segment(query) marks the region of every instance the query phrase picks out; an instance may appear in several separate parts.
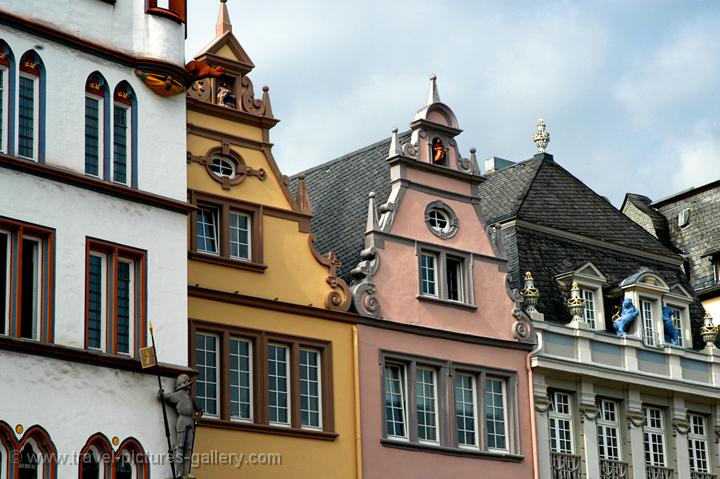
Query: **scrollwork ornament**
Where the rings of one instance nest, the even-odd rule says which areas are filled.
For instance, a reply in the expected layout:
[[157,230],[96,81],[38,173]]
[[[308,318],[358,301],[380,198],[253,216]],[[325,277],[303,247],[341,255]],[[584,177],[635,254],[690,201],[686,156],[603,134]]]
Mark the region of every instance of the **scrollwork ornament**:
[[407,143],[403,145],[401,149],[404,155],[405,156],[410,158],[417,159],[417,148],[411,143]]
[[380,317],[380,304],[376,294],[376,288],[374,284],[370,282],[362,282],[353,286],[352,291],[354,305],[358,314],[378,318]]
[[549,408],[550,404],[550,399],[546,396],[534,396],[534,407],[537,412],[541,414],[545,414]]
[[628,429],[632,429],[632,427],[638,428],[643,426],[644,420],[644,416],[642,411],[632,411],[627,414],[628,425]]
[[527,341],[531,339],[532,335],[532,328],[529,322],[523,318],[518,318],[513,324],[512,329],[512,333],[514,338],[520,341]]
[[689,428],[689,423],[687,419],[679,418],[675,418],[672,420],[673,436],[677,436],[677,434],[684,435],[688,434]]
[[582,403],[579,408],[580,412],[582,413],[581,418],[581,422],[584,422],[586,419],[591,421],[595,421],[599,415],[600,411],[596,404],[590,403]]

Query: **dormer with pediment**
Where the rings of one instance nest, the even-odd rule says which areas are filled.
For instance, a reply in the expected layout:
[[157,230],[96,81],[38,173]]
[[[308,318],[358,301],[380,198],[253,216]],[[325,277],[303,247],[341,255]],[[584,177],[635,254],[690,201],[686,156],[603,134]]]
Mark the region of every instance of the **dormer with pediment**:
[[577,284],[580,289],[580,297],[584,300],[583,323],[592,330],[605,331],[607,327],[604,303],[603,299],[603,288],[607,283],[607,278],[592,262],[588,261],[575,268],[556,276],[556,278],[562,291],[569,291],[573,285]]

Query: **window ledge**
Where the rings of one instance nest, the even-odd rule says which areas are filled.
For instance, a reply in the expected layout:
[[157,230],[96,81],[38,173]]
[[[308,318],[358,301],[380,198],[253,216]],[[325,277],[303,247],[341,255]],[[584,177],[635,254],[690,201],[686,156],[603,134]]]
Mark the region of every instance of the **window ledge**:
[[234,421],[219,419],[208,419],[202,418],[199,426],[202,426],[223,429],[227,429],[278,435],[290,436],[329,441],[333,441],[339,437],[339,433],[333,432],[301,429],[253,423]]
[[441,304],[445,306],[449,306],[458,308],[466,310],[475,311],[478,309],[476,305],[459,302],[425,295],[420,294],[416,296],[418,300]]
[[416,443],[405,441],[393,440],[384,438],[380,441],[383,446],[441,454],[446,455],[492,459],[511,462],[521,462],[526,458],[522,455],[505,452],[497,452],[467,449],[455,448]]
[[267,265],[248,261],[236,260],[220,256],[189,251],[188,254],[188,259],[224,266],[261,273],[267,269]]

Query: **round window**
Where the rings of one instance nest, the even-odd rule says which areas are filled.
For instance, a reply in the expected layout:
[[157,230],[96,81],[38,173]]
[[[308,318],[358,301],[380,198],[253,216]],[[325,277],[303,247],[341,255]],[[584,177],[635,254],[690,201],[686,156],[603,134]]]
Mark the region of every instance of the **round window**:
[[428,228],[433,234],[443,239],[447,239],[452,237],[456,234],[458,227],[458,220],[452,209],[447,205],[441,201],[434,201],[426,206],[425,211],[425,221]]
[[229,159],[220,157],[214,157],[211,162],[210,169],[217,175],[221,177],[234,178],[236,174],[235,162]]

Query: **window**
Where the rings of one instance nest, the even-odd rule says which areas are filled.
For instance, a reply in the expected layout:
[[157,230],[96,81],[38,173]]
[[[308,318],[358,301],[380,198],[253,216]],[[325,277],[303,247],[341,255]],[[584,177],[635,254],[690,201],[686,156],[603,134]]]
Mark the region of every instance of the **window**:
[[195,363],[198,373],[195,386],[196,388],[196,399],[204,413],[209,416],[218,416],[218,377],[218,340],[217,336],[198,333],[195,338]]
[[448,205],[443,202],[438,200],[428,204],[425,209],[425,221],[426,225],[432,234],[442,239],[448,239],[454,236],[457,232],[459,223],[457,217],[452,209]]
[[507,409],[506,398],[506,380],[497,378],[486,378],[485,383],[485,418],[487,431],[488,449],[493,450],[504,451],[508,450],[507,439],[507,426],[506,413]]
[[384,379],[385,383],[385,413],[386,435],[391,438],[407,439],[406,424],[406,405],[405,366],[398,364],[386,363]]
[[186,0],[146,0],[146,13],[164,16],[180,23],[185,23],[186,19]]
[[548,410],[550,434],[550,444],[552,452],[568,454],[573,454],[574,450],[573,441],[572,413],[571,396],[563,392],[554,392],[551,396],[551,400]]
[[416,400],[418,431],[418,438],[420,442],[438,443],[437,412],[436,381],[436,373],[434,369],[423,367],[416,367]]
[[20,456],[18,465],[19,479],[38,479],[38,469],[40,457],[36,452],[32,445],[28,442],[24,447],[20,453]]
[[252,343],[248,340],[240,338],[230,338],[230,396],[231,418],[240,420],[249,421],[253,421],[253,409],[252,398],[253,394],[252,379],[253,372],[252,367]]
[[446,231],[450,223],[449,219],[445,213],[441,210],[437,209],[432,209],[428,214],[428,223],[432,229],[438,232],[442,232]]
[[679,212],[678,215],[678,227],[683,228],[688,226],[689,225],[690,217],[690,208],[685,208]]
[[29,339],[51,341],[53,336],[51,327],[53,286],[50,274],[52,266],[54,242],[54,232],[48,229],[16,222],[0,218],[0,334],[6,334]]
[[697,414],[688,414],[689,423],[688,438],[690,468],[692,472],[710,473],[710,466],[708,452],[708,442],[705,417]]
[[218,254],[217,233],[217,211],[210,209],[199,209],[196,214],[197,216],[197,250],[204,253]]
[[191,259],[260,272],[267,268],[262,263],[262,206],[255,205],[203,193],[192,191],[190,201],[197,206],[192,224],[193,229],[191,237],[190,254]]
[[81,469],[80,476],[83,479],[101,479],[100,470],[100,463],[98,459],[98,453],[94,450],[92,450],[87,453],[81,456],[81,460],[80,469]]
[[469,284],[466,273],[468,261],[465,257],[451,255],[443,251],[422,250],[419,255],[420,259],[419,265],[420,275],[420,297],[433,298],[467,304],[471,304],[469,289]]
[[476,394],[476,379],[473,375],[463,374],[457,374],[455,377],[455,416],[457,439],[457,443],[459,447],[478,448],[476,405],[477,401]]
[[596,329],[596,313],[594,297],[594,292],[595,291],[583,288],[582,291],[582,296],[585,300],[584,319],[591,327],[592,329]]
[[662,466],[666,466],[664,438],[664,427],[663,410],[655,407],[643,407],[644,422],[643,426],[645,461],[647,465]]
[[235,177],[236,173],[236,169],[235,162],[230,159],[216,156],[211,159],[210,170],[215,174],[221,177],[225,177],[231,179]]
[[142,299],[145,294],[145,252],[113,244],[88,239],[86,302],[86,348],[135,357],[135,351],[145,344],[145,305]]
[[115,479],[133,479],[133,470],[130,459],[125,454],[116,462],[116,468],[114,476]]
[[39,154],[40,138],[42,134],[40,122],[41,116],[41,78],[43,66],[38,56],[32,51],[24,54],[20,63],[20,71],[18,87],[18,155],[27,159],[38,160]]
[[671,314],[671,318],[676,329],[678,333],[677,346],[682,347],[684,346],[684,332],[682,318],[682,314],[681,309],[673,306],[669,306],[672,311]]
[[135,96],[129,86],[124,82],[116,87],[114,96],[113,119],[113,149],[112,178],[114,182],[135,186],[133,179],[133,169],[136,163],[134,147],[134,136],[135,128],[133,115]]
[[652,346],[656,346],[656,337],[654,315],[653,309],[654,305],[653,301],[641,299],[641,312],[643,332],[643,339],[646,344]]
[[617,461],[621,461],[621,443],[619,434],[618,407],[617,402],[600,398],[597,402],[599,413],[597,420],[597,428],[599,455],[601,459]]
[[105,92],[105,82],[100,75],[96,73],[91,75],[86,82],[85,93],[85,174],[96,177],[103,177],[104,138]]
[[332,415],[331,360],[328,343],[309,339],[291,338],[261,331],[222,327],[208,323],[191,322],[191,329],[195,344],[192,360],[199,371],[195,386],[195,394],[198,402],[208,416],[218,421],[232,423],[233,428],[241,428],[250,423],[250,427],[281,428],[289,434],[304,430],[308,433],[332,431],[334,424]]
[[9,107],[9,93],[10,89],[9,85],[10,79],[10,62],[8,56],[2,44],[0,44],[0,153],[8,153],[8,141],[7,137],[8,133],[8,125],[7,119]]

